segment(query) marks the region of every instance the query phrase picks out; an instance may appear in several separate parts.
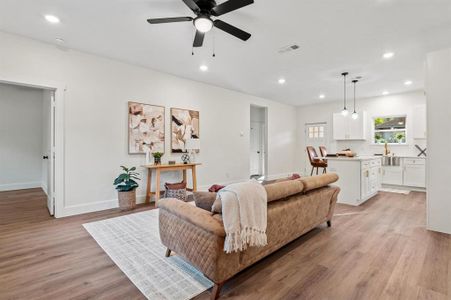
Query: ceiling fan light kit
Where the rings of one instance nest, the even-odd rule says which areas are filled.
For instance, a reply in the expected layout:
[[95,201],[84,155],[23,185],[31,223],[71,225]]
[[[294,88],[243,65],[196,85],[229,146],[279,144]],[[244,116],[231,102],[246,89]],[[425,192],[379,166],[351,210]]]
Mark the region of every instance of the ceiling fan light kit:
[[230,0],[219,5],[213,0],[182,0],[196,15],[195,18],[187,16],[188,17],[175,17],[165,18],[149,19],[146,21],[150,24],[157,24],[192,21],[196,31],[193,44],[193,47],[202,47],[205,34],[215,27],[244,41],[247,41],[252,35],[232,25],[218,19],[212,19],[212,17],[218,17],[225,14],[239,9],[243,7],[254,3],[254,0]]
[[194,19],[194,24],[197,30],[203,33],[206,33],[210,31],[213,27],[213,22],[209,17],[201,16]]

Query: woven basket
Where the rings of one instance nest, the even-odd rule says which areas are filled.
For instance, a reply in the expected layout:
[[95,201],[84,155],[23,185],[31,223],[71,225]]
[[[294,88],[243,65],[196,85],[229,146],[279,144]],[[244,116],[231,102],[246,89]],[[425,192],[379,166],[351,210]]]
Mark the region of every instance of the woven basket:
[[124,211],[127,210],[131,210],[135,208],[136,206],[136,189],[134,189],[134,190],[126,192],[118,192],[119,206],[120,209]]

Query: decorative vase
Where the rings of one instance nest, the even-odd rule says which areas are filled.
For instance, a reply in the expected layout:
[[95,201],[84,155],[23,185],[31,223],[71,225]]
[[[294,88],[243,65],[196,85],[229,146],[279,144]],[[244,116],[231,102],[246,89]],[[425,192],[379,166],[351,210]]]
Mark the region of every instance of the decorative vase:
[[134,209],[136,206],[136,189],[135,189],[131,191],[123,192],[119,191],[118,194],[118,198],[119,206],[120,210],[125,211]]
[[151,154],[149,150],[145,152],[145,155],[146,165],[149,165],[150,163],[150,158]]
[[156,165],[160,165],[161,163],[161,157],[154,157],[154,164]]

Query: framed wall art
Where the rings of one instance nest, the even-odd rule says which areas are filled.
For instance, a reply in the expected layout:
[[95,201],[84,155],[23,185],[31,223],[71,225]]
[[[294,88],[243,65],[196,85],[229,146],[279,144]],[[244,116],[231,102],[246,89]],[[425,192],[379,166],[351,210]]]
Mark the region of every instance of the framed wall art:
[[187,140],[192,139],[200,139],[199,128],[199,111],[196,111],[187,109],[171,108],[171,149],[172,153],[186,153],[187,151],[185,148]]
[[148,149],[151,153],[156,152],[165,152],[165,109],[163,106],[159,106],[135,102],[128,102],[128,142],[129,154],[144,154]]

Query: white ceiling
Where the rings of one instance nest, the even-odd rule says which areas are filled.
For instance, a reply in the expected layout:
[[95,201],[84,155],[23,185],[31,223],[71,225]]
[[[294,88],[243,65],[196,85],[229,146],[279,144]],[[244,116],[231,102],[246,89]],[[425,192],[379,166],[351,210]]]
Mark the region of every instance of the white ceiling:
[[[194,15],[180,0],[0,0],[0,30],[30,37],[55,44],[55,38],[63,38],[67,47],[117,59],[199,81],[295,105],[301,105],[340,99],[342,92],[341,71],[349,71],[351,75],[364,77],[358,91],[360,98],[380,95],[384,89],[396,93],[424,88],[423,65],[425,54],[430,51],[451,46],[451,0],[258,0],[252,5],[219,18],[253,34],[249,42],[243,42],[216,29],[215,35],[216,45],[216,57],[212,58],[212,33],[207,34],[203,48],[195,50],[195,56],[190,55],[194,29],[191,23],[180,23],[156,25],[147,25],[146,18]],[[60,24],[49,24],[43,19],[43,14],[54,14],[62,20]],[[299,50],[283,54],[278,53],[279,48],[291,44],[301,45]],[[397,55],[391,60],[382,60],[382,54],[386,51],[393,51]],[[204,63],[209,66],[209,72],[199,72],[199,66]],[[282,86],[277,83],[280,76],[288,81]],[[414,84],[407,87],[402,83],[409,78]],[[325,93],[326,99],[318,100],[319,93]]]

